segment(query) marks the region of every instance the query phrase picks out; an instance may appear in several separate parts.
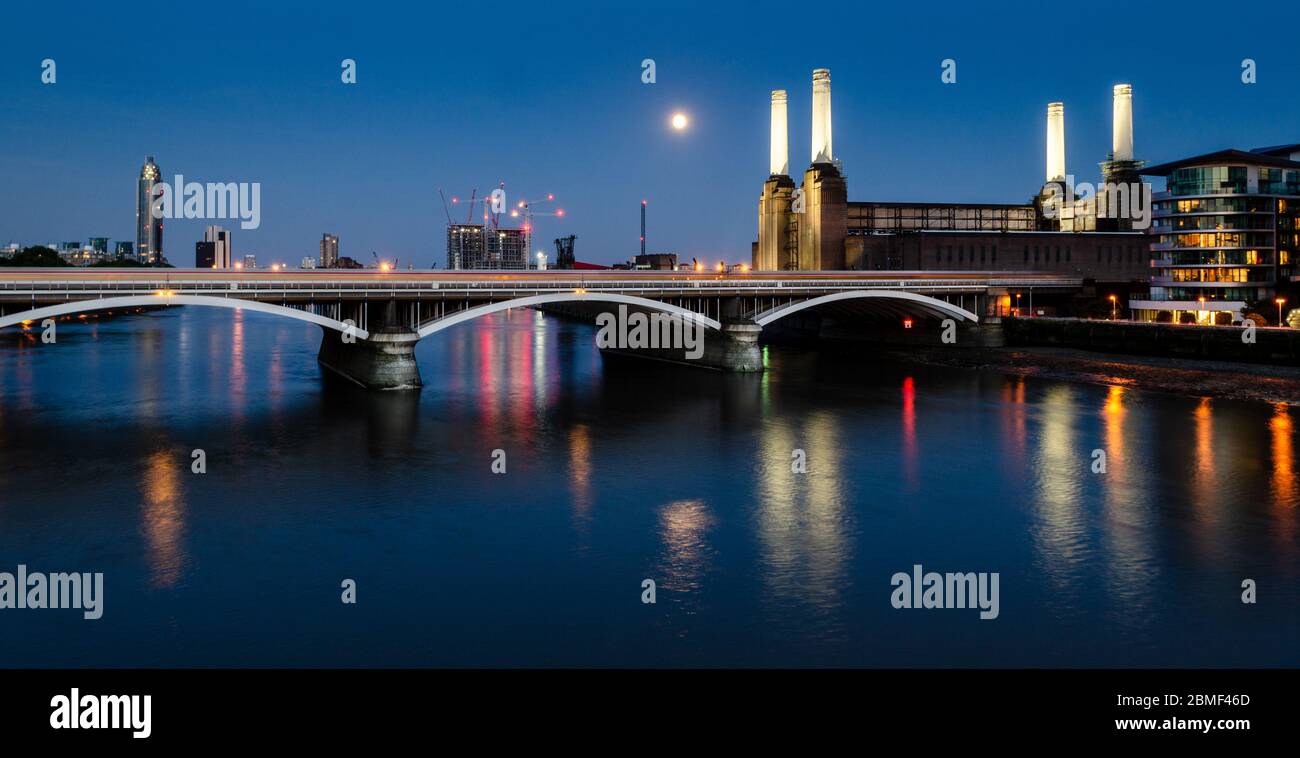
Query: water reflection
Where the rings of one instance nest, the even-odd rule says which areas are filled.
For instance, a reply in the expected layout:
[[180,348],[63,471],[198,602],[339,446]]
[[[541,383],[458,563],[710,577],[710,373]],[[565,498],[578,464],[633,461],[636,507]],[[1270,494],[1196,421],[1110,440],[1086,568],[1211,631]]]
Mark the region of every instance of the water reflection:
[[1278,540],[1288,547],[1291,560],[1295,558],[1297,510],[1300,505],[1300,495],[1297,488],[1293,421],[1290,414],[1290,409],[1286,404],[1280,403],[1275,406],[1273,415],[1269,423],[1271,438],[1272,475],[1271,480],[1272,508],[1277,524]]
[[1002,407],[999,416],[1002,430],[1003,448],[1004,452],[1000,457],[1005,476],[1017,478],[1022,477],[1026,461],[1028,428],[1025,394],[1025,380],[1022,375],[1004,380],[1001,393]]
[[1130,452],[1128,419],[1131,414],[1127,404],[1133,393],[1123,387],[1109,386],[1102,408],[1107,466],[1106,473],[1093,475],[1103,488],[1104,505],[1101,535],[1105,558],[1107,590],[1116,600],[1110,615],[1117,623],[1140,628],[1150,622],[1147,609],[1154,600],[1153,581],[1157,570],[1150,542],[1150,525],[1154,516],[1149,486],[1144,486],[1143,473],[1136,455]]
[[1083,445],[1077,436],[1075,426],[1079,416],[1074,387],[1058,384],[1048,389],[1041,403],[1041,417],[1037,458],[1034,462],[1037,521],[1031,528],[1039,568],[1053,584],[1052,602],[1056,611],[1062,613],[1077,609],[1078,578],[1090,556],[1086,515],[1081,504],[1080,479],[1089,470],[1090,454],[1096,445]]
[[917,483],[917,443],[915,398],[916,392],[915,381],[912,376],[907,376],[903,383],[902,390],[902,459],[904,476],[909,490],[915,490]]
[[[762,434],[762,456],[759,468],[757,528],[762,550],[762,578],[769,591],[764,595],[773,605],[804,604],[824,614],[839,609],[850,580],[846,568],[852,554],[848,535],[851,518],[844,499],[843,445],[835,416],[823,410],[810,413],[794,433],[795,419],[766,421]],[[806,452],[807,474],[792,471],[792,453],[796,448]]]
[[174,451],[159,449],[149,455],[146,461],[140,484],[143,497],[142,526],[148,550],[151,586],[163,588],[174,586],[180,577],[186,561],[184,542],[185,532],[185,511],[180,480],[180,470],[185,464],[177,459]]
[[691,593],[700,589],[702,577],[706,571],[713,552],[706,537],[716,521],[703,500],[684,500],[671,503],[663,507],[660,512],[660,533],[663,544],[663,549],[658,571],[663,578],[661,586],[675,593]]
[[579,423],[569,431],[568,439],[569,445],[569,482],[575,516],[583,523],[588,519],[591,502],[590,496],[592,471],[590,431],[588,425]]

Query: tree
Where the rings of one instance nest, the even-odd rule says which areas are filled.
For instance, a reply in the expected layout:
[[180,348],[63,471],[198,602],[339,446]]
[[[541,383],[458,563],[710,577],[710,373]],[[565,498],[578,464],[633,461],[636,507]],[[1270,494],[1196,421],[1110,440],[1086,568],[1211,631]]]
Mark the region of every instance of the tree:
[[8,259],[0,259],[0,265],[14,267],[68,267],[72,265],[60,257],[56,250],[44,246],[35,246],[25,248]]
[[1226,311],[1220,311],[1215,313],[1214,322],[1217,325],[1224,325],[1229,326],[1233,324],[1232,314]]
[[1179,315],[1179,324],[1193,324],[1197,323],[1197,319],[1194,313],[1185,311]]
[[1267,318],[1257,312],[1249,312],[1244,315],[1245,319],[1252,321],[1256,327],[1261,327],[1270,326]]
[[1166,310],[1161,310],[1156,314],[1155,323],[1173,323],[1173,312]]

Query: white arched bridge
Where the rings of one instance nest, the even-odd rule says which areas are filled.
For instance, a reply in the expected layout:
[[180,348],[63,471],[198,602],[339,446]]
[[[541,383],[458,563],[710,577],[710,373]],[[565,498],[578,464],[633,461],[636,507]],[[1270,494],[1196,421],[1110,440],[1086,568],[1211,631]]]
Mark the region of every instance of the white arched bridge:
[[[490,313],[523,306],[601,321],[601,314],[635,314],[656,329],[666,324],[684,324],[703,333],[705,345],[695,365],[733,371],[761,371],[757,340],[769,328],[817,328],[824,322],[862,324],[862,329],[899,328],[948,320],[970,327],[997,316],[1012,295],[1077,291],[1081,280],[1030,273],[986,272],[761,272],[734,274],[638,271],[534,271],[486,272],[331,270],[271,272],[164,269],[0,269],[0,328],[92,312],[113,312],[186,305],[244,309],[310,322],[326,330],[319,358],[324,365],[368,387],[382,389],[418,387],[420,382],[412,351],[417,340]],[[682,346],[656,343],[645,352],[648,358],[679,359]]]

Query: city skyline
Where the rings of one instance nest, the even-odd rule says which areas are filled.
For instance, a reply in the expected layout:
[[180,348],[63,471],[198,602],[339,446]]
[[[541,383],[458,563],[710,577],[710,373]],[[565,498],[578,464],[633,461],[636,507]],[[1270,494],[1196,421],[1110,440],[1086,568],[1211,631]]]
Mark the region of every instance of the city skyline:
[[[1135,55],[1107,27],[1122,12],[1132,28],[1160,29],[1172,39],[1197,27],[1195,21],[1110,5],[1074,11],[1076,64],[1050,39],[1055,17],[1037,13],[997,20],[963,9],[938,15],[920,46],[885,34],[868,50],[855,42],[861,24],[905,28],[921,22],[921,12],[829,6],[826,13],[842,22],[820,33],[821,49],[766,44],[765,15],[705,11],[716,24],[708,37],[680,34],[674,5],[628,17],[599,9],[512,10],[524,23],[497,30],[507,40],[539,52],[536,65],[488,57],[471,42],[451,39],[434,55],[417,54],[403,28],[393,29],[392,44],[363,43],[376,20],[361,19],[357,30],[341,34],[330,26],[346,14],[343,6],[325,5],[317,18],[267,10],[256,34],[234,29],[228,38],[231,56],[212,61],[183,53],[206,32],[186,11],[146,31],[158,44],[150,56],[117,50],[108,62],[50,40],[41,11],[19,10],[0,82],[11,113],[0,133],[13,148],[0,157],[0,169],[13,177],[42,172],[45,187],[12,184],[1,191],[0,238],[25,242],[103,236],[129,241],[130,202],[113,190],[151,153],[168,172],[199,181],[257,181],[265,187],[263,226],[240,235],[245,248],[287,263],[317,250],[321,229],[333,229],[361,257],[399,258],[424,268],[443,265],[446,220],[438,196],[483,195],[503,180],[510,200],[554,193],[569,214],[539,221],[532,248],[550,250],[550,239],[576,233],[578,259],[607,264],[631,258],[639,247],[639,202],[649,200],[648,249],[710,260],[744,260],[754,237],[754,182],[766,174],[769,91],[789,89],[792,171],[807,153],[811,104],[803,85],[813,67],[835,71],[836,153],[861,198],[1021,203],[1042,172],[1044,103],[1064,101],[1069,115],[1066,163],[1077,176],[1094,177],[1110,146],[1110,87],[1131,82],[1144,96],[1134,115],[1137,152],[1152,163],[1232,146],[1286,143],[1298,107],[1285,98],[1285,55],[1262,45],[1187,56]],[[75,29],[128,33],[123,18],[93,9],[70,22]],[[210,220],[169,220],[166,235],[188,249]],[[106,129],[86,112],[101,113],[103,124],[146,118],[152,129]],[[49,57],[58,64],[56,84],[42,85],[40,62]],[[357,84],[340,82],[340,61],[356,60]],[[1241,60],[1258,63],[1258,83],[1241,83]],[[940,82],[944,59],[956,60],[956,84]],[[655,60],[656,84],[642,84],[641,61]],[[667,122],[676,111],[690,115],[690,125],[678,133]],[[456,22],[459,10],[426,19],[435,27]],[[1189,77],[1214,101],[1186,97]],[[289,39],[313,31],[310,50]],[[228,106],[213,113],[212,97]]]

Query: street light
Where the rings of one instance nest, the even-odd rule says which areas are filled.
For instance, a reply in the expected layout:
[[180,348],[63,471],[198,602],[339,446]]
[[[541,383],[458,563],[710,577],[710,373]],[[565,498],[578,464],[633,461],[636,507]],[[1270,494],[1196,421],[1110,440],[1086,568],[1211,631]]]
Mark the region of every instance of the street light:
[[1113,294],[1108,296],[1112,306],[1112,320],[1116,320],[1117,316],[1117,296]]
[[1020,314],[1020,303],[1021,293],[1017,292],[1016,294],[1015,292],[1016,311],[1015,315],[1018,317]]
[[1285,303],[1287,299],[1279,297],[1275,301],[1278,307],[1278,325],[1280,328],[1283,324],[1282,317],[1282,307]]
[[1206,299],[1203,295],[1198,298],[1200,313],[1200,315],[1197,320],[1199,325],[1204,315],[1204,310]]

